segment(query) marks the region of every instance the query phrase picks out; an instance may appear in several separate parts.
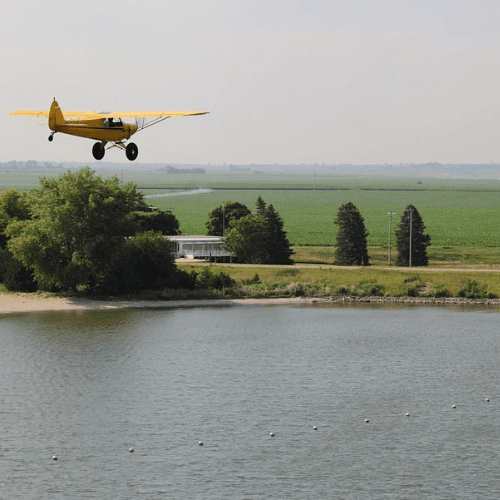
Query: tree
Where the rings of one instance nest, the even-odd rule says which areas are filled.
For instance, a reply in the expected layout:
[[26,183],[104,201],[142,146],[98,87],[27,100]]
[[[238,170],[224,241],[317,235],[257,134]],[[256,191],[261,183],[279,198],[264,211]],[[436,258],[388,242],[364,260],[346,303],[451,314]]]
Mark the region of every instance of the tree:
[[291,248],[291,244],[288,240],[284,228],[284,223],[281,217],[271,204],[266,210],[264,216],[267,222],[267,232],[265,244],[267,252],[267,259],[269,264],[280,264],[285,265],[294,263],[293,262],[290,257],[294,253]]
[[171,250],[171,244],[160,232],[146,231],[126,239],[114,256],[110,271],[107,275],[106,281],[103,285],[103,289],[108,293],[120,293],[146,289],[154,290],[168,287],[176,281],[176,272],[175,259]]
[[26,220],[30,218],[29,208],[27,202],[28,193],[14,189],[7,189],[0,193],[0,280],[5,287],[10,291],[16,291],[31,292],[36,291],[38,285],[34,279],[32,271],[28,269],[20,262],[15,259],[7,247],[8,238],[5,232],[8,224],[14,220]]
[[360,212],[352,202],[342,205],[339,209],[334,223],[339,226],[336,241],[335,264],[340,265],[369,265],[369,257],[367,247],[367,239],[368,233],[365,227],[364,220]]
[[244,205],[237,202],[226,201],[208,213],[208,217],[205,223],[207,230],[207,235],[220,236],[224,236],[224,233],[232,226],[233,222],[250,214],[252,212]]
[[7,248],[0,248],[0,281],[8,291],[27,292],[33,292],[37,290],[38,286],[34,279],[32,271],[23,266],[19,261],[15,260]]
[[263,200],[261,196],[259,196],[257,200],[256,205],[257,215],[266,215],[266,209],[267,209],[265,201]]
[[260,195],[257,201],[257,215],[248,215],[241,219],[233,222],[231,229],[226,234],[224,246],[232,252],[238,260],[248,263],[273,264],[292,264],[290,257],[293,253],[290,243],[287,239],[283,221],[279,214],[271,204],[268,208]]
[[151,231],[160,232],[164,235],[176,235],[180,234],[179,226],[179,222],[173,213],[169,211],[164,211],[159,210],[150,212],[142,211],[135,211],[130,214],[130,219],[133,225],[133,233],[140,232]]
[[0,248],[5,248],[8,237],[5,234],[5,229],[10,221],[14,219],[23,220],[29,219],[30,215],[27,200],[27,193],[25,192],[14,189],[6,189],[0,193]]
[[410,264],[410,221],[411,223],[411,266],[428,266],[427,248],[430,244],[431,236],[424,234],[425,225],[417,209],[412,205],[408,205],[402,215],[401,220],[395,233],[397,242],[398,255],[397,260],[397,265],[408,267]]
[[14,258],[33,271],[36,280],[43,289],[76,290],[79,286],[89,290],[97,289],[105,281],[115,254],[125,242],[125,237],[130,234],[130,222],[127,217],[143,199],[133,183],[129,183],[121,188],[116,177],[104,180],[97,176],[87,167],[74,173],[69,172],[55,179],[43,177],[40,181],[41,188],[29,192],[28,205],[32,217],[28,220],[12,220],[4,231],[9,238],[8,247]]
[[262,216],[250,214],[233,222],[232,227],[227,231],[224,242],[224,247],[228,249],[234,256],[238,260],[244,263],[263,264],[268,263],[268,254],[265,243],[268,238],[268,226],[266,218]]

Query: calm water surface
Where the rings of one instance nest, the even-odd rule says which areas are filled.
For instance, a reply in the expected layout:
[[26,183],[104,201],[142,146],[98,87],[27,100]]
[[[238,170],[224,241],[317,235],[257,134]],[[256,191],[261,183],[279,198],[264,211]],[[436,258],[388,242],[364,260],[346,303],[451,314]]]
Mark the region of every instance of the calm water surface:
[[0,317],[0,498],[12,499],[266,499],[500,499],[500,314],[499,310],[426,307],[332,307],[244,306],[225,308],[99,311],[6,315]]

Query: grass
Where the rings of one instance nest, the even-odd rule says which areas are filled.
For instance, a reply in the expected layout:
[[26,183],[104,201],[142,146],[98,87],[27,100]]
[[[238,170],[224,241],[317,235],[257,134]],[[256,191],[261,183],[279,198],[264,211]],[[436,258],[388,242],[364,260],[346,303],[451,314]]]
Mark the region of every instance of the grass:
[[[346,269],[331,267],[302,267],[292,276],[283,276],[282,268],[259,266],[246,266],[213,264],[214,268],[223,267],[224,271],[239,283],[243,290],[245,296],[290,296],[290,291],[300,285],[301,295],[310,296],[327,296],[334,295],[342,287],[359,295],[370,288],[379,290],[377,294],[392,296],[407,296],[409,286],[418,287],[420,295],[432,295],[435,291],[447,290],[451,296],[457,296],[459,292],[467,281],[475,282],[486,287],[489,293],[500,295],[500,277],[499,273],[470,270],[453,272],[419,269],[417,282],[414,270],[405,270],[401,268],[385,269],[374,267],[354,267],[350,269]],[[201,271],[206,264],[181,264],[180,268],[189,271],[193,270]],[[252,281],[257,273],[259,282]]]
[[[419,270],[417,277],[411,270],[393,269],[382,269],[374,267],[364,268],[341,269],[333,267],[320,267],[294,268],[294,273],[288,276],[282,272],[284,268],[257,266],[211,265],[213,273],[224,272],[236,282],[235,286],[229,286],[219,290],[211,289],[198,289],[193,291],[175,290],[142,291],[135,294],[127,294],[122,297],[139,300],[185,300],[243,298],[328,297],[343,295],[362,297],[366,296],[409,297],[435,297],[496,298],[500,295],[500,282],[498,274],[490,272],[469,271],[455,272]],[[202,272],[207,269],[208,264],[179,264],[182,270]],[[0,294],[9,293],[0,284]],[[54,295],[40,292],[44,296]]]
[[[482,248],[470,247],[455,248],[439,247],[428,246],[429,268],[441,267],[450,268],[471,268],[478,267],[485,268],[500,269],[500,248],[494,247],[486,247]],[[334,261],[334,246],[295,246],[293,249],[295,253],[292,257],[295,263],[300,264],[306,263],[331,265]],[[386,267],[388,264],[388,251],[387,247],[369,247],[370,265],[377,267]],[[392,265],[396,265],[397,251],[393,249],[391,252],[391,259]]]

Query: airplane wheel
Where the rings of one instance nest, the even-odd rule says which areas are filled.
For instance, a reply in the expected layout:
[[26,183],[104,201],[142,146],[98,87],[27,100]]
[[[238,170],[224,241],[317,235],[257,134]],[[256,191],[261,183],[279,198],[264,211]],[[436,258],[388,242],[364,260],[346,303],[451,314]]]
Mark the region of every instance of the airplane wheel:
[[102,146],[100,142],[96,142],[93,147],[92,150],[93,157],[97,160],[101,160],[104,156],[105,154],[105,150]]
[[136,144],[134,143],[129,143],[126,147],[126,155],[128,159],[128,160],[133,161],[137,158],[138,154],[138,148]]
[[51,135],[48,137],[48,141],[51,142],[53,141],[53,135]]

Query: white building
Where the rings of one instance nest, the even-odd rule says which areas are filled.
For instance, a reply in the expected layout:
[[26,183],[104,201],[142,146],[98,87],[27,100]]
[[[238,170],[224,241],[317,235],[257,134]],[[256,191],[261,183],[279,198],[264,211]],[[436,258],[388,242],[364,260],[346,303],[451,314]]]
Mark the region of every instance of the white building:
[[222,247],[223,237],[219,236],[188,236],[181,235],[177,236],[166,236],[173,245],[173,251],[175,258],[199,259],[224,258],[229,258],[233,255],[227,250]]

